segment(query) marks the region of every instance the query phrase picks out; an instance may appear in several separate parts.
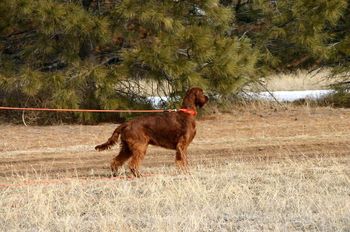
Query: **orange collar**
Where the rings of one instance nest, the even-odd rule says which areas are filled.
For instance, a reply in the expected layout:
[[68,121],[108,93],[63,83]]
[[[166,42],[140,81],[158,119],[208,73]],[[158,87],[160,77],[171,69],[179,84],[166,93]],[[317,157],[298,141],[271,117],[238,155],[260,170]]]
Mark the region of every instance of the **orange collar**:
[[196,116],[197,114],[196,110],[191,109],[187,109],[181,108],[183,109],[179,109],[178,111],[186,113],[191,115],[192,116]]

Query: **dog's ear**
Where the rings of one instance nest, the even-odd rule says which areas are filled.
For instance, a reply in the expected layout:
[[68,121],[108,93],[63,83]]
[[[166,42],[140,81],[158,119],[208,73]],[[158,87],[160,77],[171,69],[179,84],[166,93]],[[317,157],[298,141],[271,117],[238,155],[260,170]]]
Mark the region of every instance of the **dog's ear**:
[[189,107],[189,108],[194,107],[203,107],[206,102],[208,101],[208,97],[204,95],[204,93],[202,89],[197,87],[193,87],[195,88],[192,88],[187,91],[183,101],[182,107],[186,108]]
[[196,106],[200,107],[201,109],[208,101],[208,97],[204,95],[202,96],[204,97],[197,99],[196,100]]
[[195,102],[196,106],[202,107],[207,103],[209,98],[205,95],[204,96],[204,92],[201,88],[197,88],[196,91],[196,95]]

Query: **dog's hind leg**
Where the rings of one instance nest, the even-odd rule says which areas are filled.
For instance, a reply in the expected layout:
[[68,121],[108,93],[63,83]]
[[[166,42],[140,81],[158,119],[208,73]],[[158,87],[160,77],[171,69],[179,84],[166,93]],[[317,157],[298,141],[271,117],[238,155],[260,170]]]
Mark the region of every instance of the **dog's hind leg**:
[[112,174],[114,177],[117,176],[118,168],[122,166],[132,155],[132,154],[129,148],[127,143],[123,141],[122,140],[121,149],[118,155],[112,159],[111,166],[110,164],[111,168]]
[[139,170],[139,167],[145,155],[147,148],[148,143],[143,144],[136,144],[131,147],[132,157],[129,163],[129,168],[132,173],[135,177],[142,177],[142,175]]

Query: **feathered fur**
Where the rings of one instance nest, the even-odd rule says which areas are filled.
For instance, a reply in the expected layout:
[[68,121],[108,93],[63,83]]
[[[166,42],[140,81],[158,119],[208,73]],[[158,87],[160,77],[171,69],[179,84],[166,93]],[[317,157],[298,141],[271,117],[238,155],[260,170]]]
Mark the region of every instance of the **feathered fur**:
[[[160,114],[140,117],[124,123],[117,127],[108,141],[95,147],[96,150],[102,151],[110,148],[117,143],[119,136],[121,140],[121,148],[119,154],[111,161],[111,168],[114,176],[116,175],[118,168],[124,164],[130,157],[129,167],[132,173],[137,177],[141,176],[139,169],[140,163],[144,157],[149,144],[164,147],[164,148],[176,150],[176,162],[180,167],[187,168],[187,148],[193,139],[196,133],[195,124],[195,114],[190,114],[185,111],[180,111],[178,112],[167,112]],[[188,90],[183,100],[182,109],[186,109],[196,111],[196,107],[202,107],[208,101],[208,97],[204,95],[203,90],[199,88],[193,88]]]

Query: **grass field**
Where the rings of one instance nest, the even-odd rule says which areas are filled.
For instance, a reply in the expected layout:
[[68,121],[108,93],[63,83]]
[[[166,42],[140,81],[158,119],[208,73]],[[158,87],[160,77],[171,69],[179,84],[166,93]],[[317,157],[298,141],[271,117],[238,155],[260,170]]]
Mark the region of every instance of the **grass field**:
[[284,91],[307,90],[317,90],[330,89],[330,86],[340,80],[338,77],[331,77],[331,74],[329,70],[323,69],[325,70],[316,70],[311,72],[304,70],[300,70],[296,72],[292,73],[282,73],[266,77],[266,87],[271,91]]
[[138,179],[129,178],[130,174],[126,168],[120,171],[120,177],[113,179],[109,178],[109,162],[119,147],[99,153],[92,150],[95,145],[105,141],[117,125],[107,124],[94,126],[68,125],[42,127],[13,125],[0,125],[0,231],[229,231],[350,231],[350,110],[326,108],[294,107],[290,106],[286,109],[258,109],[251,107],[233,109],[231,114],[218,114],[201,118],[197,123],[197,135],[189,149],[191,174],[181,173],[175,167],[174,151],[153,147],[149,148],[141,170],[146,177]]

